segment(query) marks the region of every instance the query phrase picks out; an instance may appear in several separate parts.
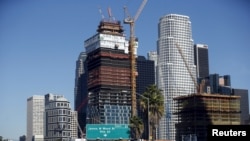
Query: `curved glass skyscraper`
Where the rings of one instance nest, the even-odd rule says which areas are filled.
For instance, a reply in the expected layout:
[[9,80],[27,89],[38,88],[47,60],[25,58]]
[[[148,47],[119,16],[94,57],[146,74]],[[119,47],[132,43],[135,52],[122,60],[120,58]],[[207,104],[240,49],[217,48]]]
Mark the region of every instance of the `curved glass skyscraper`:
[[[158,134],[159,139],[164,139],[175,140],[175,124],[177,121],[176,115],[174,115],[177,107],[173,98],[190,94],[196,92],[195,83],[192,81],[196,79],[196,69],[194,65],[194,55],[192,34],[190,18],[187,16],[175,14],[170,14],[164,16],[160,18],[158,25],[158,36],[157,47],[158,61],[157,68],[158,66],[157,79],[157,84],[159,88],[163,90],[164,94],[165,110],[165,116],[161,120],[159,125]],[[178,46],[182,50],[178,52]],[[192,75],[194,79],[191,77]]]

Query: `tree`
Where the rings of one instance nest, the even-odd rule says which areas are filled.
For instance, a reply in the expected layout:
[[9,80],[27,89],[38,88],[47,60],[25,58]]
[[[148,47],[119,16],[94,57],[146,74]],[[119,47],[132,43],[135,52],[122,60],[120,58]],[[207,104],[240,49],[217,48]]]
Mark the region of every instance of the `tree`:
[[[164,113],[164,97],[162,93],[162,90],[158,89],[156,85],[153,84],[153,85],[148,86],[143,94],[143,96],[149,98],[149,116],[150,128],[152,132],[153,141],[154,140],[156,139],[156,129],[158,125],[161,118],[163,117]],[[148,108],[147,99],[145,98],[141,98],[140,101],[140,106],[141,106],[143,111],[146,112],[147,112]],[[149,134],[151,134],[150,132]]]
[[142,134],[144,130],[144,125],[142,119],[141,120],[138,116],[134,116],[130,118],[130,125],[129,125],[131,130],[132,138],[140,139]]

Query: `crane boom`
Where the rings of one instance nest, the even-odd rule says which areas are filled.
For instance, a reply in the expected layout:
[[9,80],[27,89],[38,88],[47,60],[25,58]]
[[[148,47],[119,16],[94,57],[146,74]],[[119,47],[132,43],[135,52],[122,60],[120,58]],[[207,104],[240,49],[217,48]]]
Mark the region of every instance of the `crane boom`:
[[185,66],[187,69],[190,76],[191,77],[194,84],[198,93],[199,90],[199,85],[198,87],[197,82],[191,71],[185,58],[182,52],[182,50],[179,46],[177,42],[175,45],[176,46],[178,51],[181,56],[181,57],[184,62]]
[[143,1],[140,6],[137,12],[134,17],[134,22],[137,20],[140,14],[144,7],[147,2],[147,0],[143,0]]
[[[132,18],[128,15],[127,14],[128,17],[124,19],[124,23],[130,25],[130,37],[129,46],[129,50],[131,69],[131,94],[132,104],[131,102],[132,108],[132,116],[133,116],[137,115],[136,108],[136,78],[137,74],[136,65],[135,49],[134,45],[135,45],[134,27],[134,24],[135,22],[138,18],[145,5],[147,1],[148,0],[143,0],[143,1],[140,6],[137,12],[134,17],[135,18]],[[126,11],[125,11],[126,13],[128,12]]]
[[78,121],[77,120],[77,125],[79,130],[80,130],[81,135],[81,139],[83,139],[84,135],[84,134],[80,126]]
[[100,7],[99,8],[99,12],[102,18],[102,20],[105,18]]

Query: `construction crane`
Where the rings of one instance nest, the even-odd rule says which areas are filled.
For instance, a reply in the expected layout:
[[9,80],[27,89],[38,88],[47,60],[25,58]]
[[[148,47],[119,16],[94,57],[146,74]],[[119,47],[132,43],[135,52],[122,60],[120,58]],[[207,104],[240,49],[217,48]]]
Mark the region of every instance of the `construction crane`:
[[137,12],[134,17],[130,17],[127,13],[128,13],[126,7],[124,9],[127,16],[124,20],[124,24],[129,24],[130,26],[130,32],[129,49],[130,60],[131,66],[131,88],[132,106],[132,116],[135,116],[136,114],[136,77],[138,73],[137,74],[136,65],[135,48],[135,38],[134,27],[135,23],[144,7],[147,1],[148,0],[143,0],[143,1],[140,6]]
[[108,9],[109,20],[112,21],[112,20],[115,21],[115,18],[112,14],[111,8],[109,6]]
[[179,46],[177,42],[175,45],[176,46],[178,51],[181,56],[181,57],[184,62],[186,69],[187,67],[188,72],[191,77],[194,84],[196,88],[196,92],[199,93],[203,93],[203,89],[205,81],[203,79],[200,85],[197,84],[197,81],[193,75],[191,71],[185,58],[182,52],[182,50]]
[[83,137],[84,139],[84,134],[80,126],[78,121],[77,120],[77,124],[79,131],[80,129],[81,137],[81,141],[82,141]]
[[[88,97],[86,97],[77,108],[77,113],[79,113],[83,106],[87,103]],[[84,134],[81,128],[78,120],[77,121],[77,125],[81,135],[81,141],[83,141],[84,135]]]
[[102,20],[105,18],[100,7],[99,8],[99,12],[102,18]]

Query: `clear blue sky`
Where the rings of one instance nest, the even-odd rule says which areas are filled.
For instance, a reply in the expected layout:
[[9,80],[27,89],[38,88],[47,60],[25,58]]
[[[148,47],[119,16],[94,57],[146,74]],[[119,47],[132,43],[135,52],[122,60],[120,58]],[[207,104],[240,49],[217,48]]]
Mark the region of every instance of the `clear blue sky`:
[[[101,17],[98,9],[101,8],[104,16],[108,18],[107,8],[110,7],[115,18],[122,21],[124,17],[124,12],[123,7],[126,5],[131,16],[135,14],[142,0],[21,0],[0,0],[0,93],[1,97],[0,108],[0,136],[7,138],[16,139],[20,136],[26,134],[26,111],[27,99],[33,95],[44,95],[48,93],[60,94],[65,96],[71,103],[73,109],[75,69],[75,63],[80,52],[84,50],[84,40],[95,34]],[[190,17],[192,24],[192,31],[194,42],[207,44],[209,48],[209,56],[210,74],[217,73],[221,75],[231,75],[232,88],[250,89],[250,2],[247,0],[149,0],[138,19],[135,26],[135,33],[139,40],[139,45],[138,54],[146,56],[149,51],[156,50],[156,45],[158,29],[157,25],[160,17],[170,13],[186,15]],[[126,34],[129,35],[128,25],[124,25]]]

